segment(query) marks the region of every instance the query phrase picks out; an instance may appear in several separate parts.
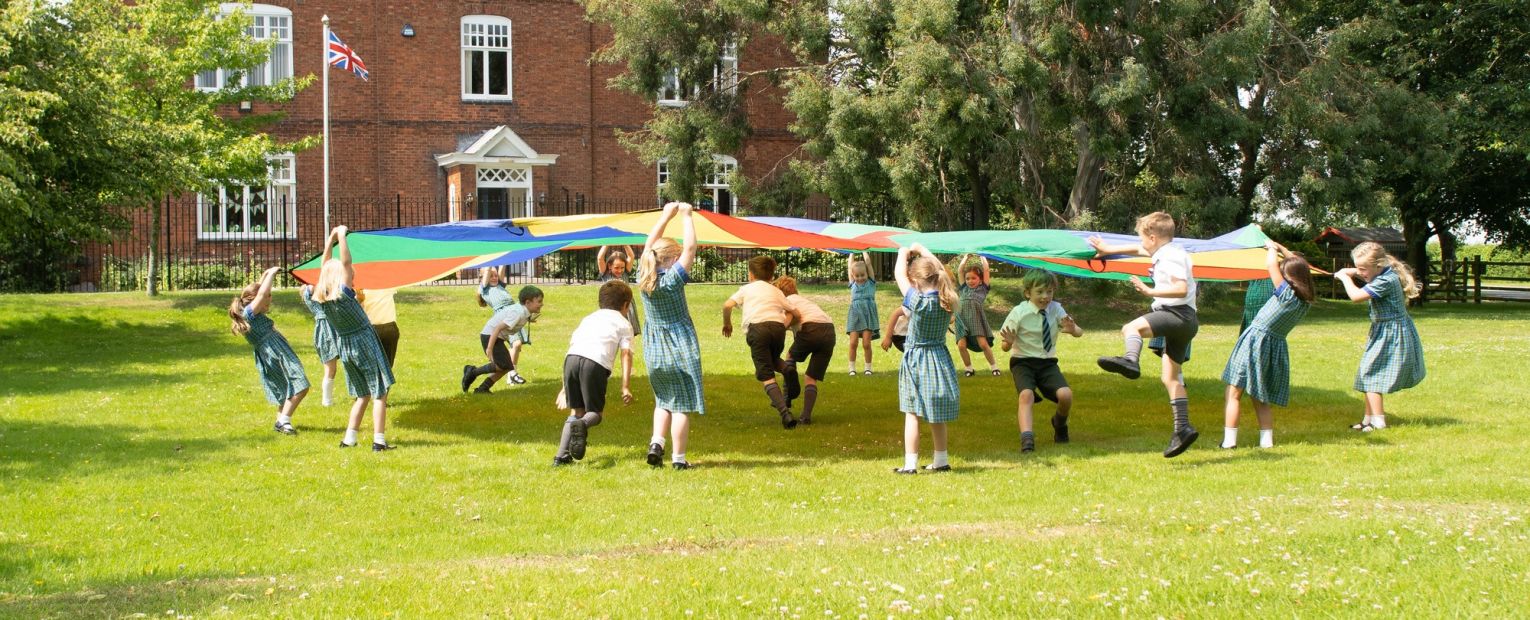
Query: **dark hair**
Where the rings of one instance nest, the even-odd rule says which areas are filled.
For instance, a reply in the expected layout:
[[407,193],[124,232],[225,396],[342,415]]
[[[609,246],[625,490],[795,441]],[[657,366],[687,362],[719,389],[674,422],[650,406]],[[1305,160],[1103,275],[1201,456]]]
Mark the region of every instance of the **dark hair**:
[[600,287],[598,295],[598,302],[601,309],[620,311],[633,299],[631,288],[625,283],[619,280],[612,280],[605,283]]
[[1292,288],[1296,296],[1304,302],[1311,303],[1315,301],[1315,290],[1311,275],[1311,266],[1302,255],[1292,254],[1285,259],[1281,266],[1281,272],[1286,281]]
[[1022,293],[1028,295],[1030,291],[1038,287],[1043,286],[1055,290],[1058,288],[1058,281],[1056,277],[1052,272],[1041,269],[1033,268],[1026,271],[1021,280],[1021,285]]
[[774,258],[768,255],[761,254],[750,258],[748,262],[748,270],[751,276],[758,280],[769,282],[774,278],[776,266],[776,262]]
[[522,288],[521,288],[518,294],[518,299],[521,304],[524,304],[529,301],[543,297],[543,291],[537,287],[532,285],[528,285]]

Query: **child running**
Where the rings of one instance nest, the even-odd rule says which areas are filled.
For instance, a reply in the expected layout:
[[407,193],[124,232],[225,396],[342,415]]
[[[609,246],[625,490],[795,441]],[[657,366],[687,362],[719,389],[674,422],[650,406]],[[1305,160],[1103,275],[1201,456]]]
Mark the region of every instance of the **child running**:
[[864,370],[866,375],[872,375],[872,339],[880,337],[874,275],[868,254],[863,251],[860,262],[854,254],[847,256],[847,276],[851,293],[851,301],[848,316],[846,333],[850,336],[849,359],[849,376],[858,375],[855,367],[857,348],[864,352]]
[[[672,466],[676,471],[690,468],[685,454],[690,423],[687,412],[704,413],[700,348],[685,296],[685,288],[696,251],[696,233],[690,204],[672,202],[665,205],[661,215],[648,236],[639,263],[638,285],[649,325],[643,353],[656,403],[647,463],[655,467],[662,466],[666,431],[673,440]],[[683,246],[664,236],[665,229],[678,213],[683,218]]]
[[[1289,355],[1286,337],[1308,311],[1315,297],[1310,265],[1302,257],[1292,254],[1275,241],[1266,241],[1266,264],[1274,289],[1248,326],[1238,337],[1222,376],[1226,384],[1224,434],[1220,448],[1231,449],[1236,447],[1242,394],[1247,393],[1253,401],[1260,428],[1259,443],[1260,448],[1273,448],[1273,421],[1271,404],[1286,406],[1289,400]],[[1279,258],[1283,253],[1286,257],[1283,263]]]
[[975,374],[968,349],[982,349],[993,376],[1001,376],[991,346],[993,334],[985,312],[986,300],[991,285],[991,270],[986,257],[979,256],[979,264],[967,267],[968,255],[964,255],[958,265],[957,272],[961,279],[957,289],[960,297],[960,308],[955,325],[955,332],[958,349],[964,365],[964,376],[971,377]]
[[[903,305],[910,310],[909,338],[899,373],[899,393],[900,409],[905,415],[904,437],[905,463],[893,472],[900,474],[917,474],[919,427],[921,419],[930,425],[934,446],[933,462],[924,469],[931,471],[950,471],[946,424],[957,419],[960,393],[955,370],[945,339],[958,299],[948,271],[927,249],[918,243],[900,249],[895,270],[895,280],[904,296]],[[917,254],[910,265],[910,253]]]
[[525,327],[543,307],[543,292],[537,287],[529,285],[522,288],[518,294],[519,303],[501,307],[491,317],[480,332],[480,343],[490,363],[480,366],[464,365],[460,388],[465,393],[478,376],[489,375],[473,392],[481,394],[489,394],[495,382],[508,374],[510,382],[517,385],[526,383],[526,379],[518,373],[514,357],[508,347],[513,343],[519,343],[524,336]]
[[[372,451],[379,452],[395,448],[385,440],[387,397],[395,378],[388,366],[384,351],[352,288],[353,271],[351,257],[346,240],[346,226],[337,226],[326,240],[319,280],[314,289],[313,298],[322,308],[328,321],[333,325],[340,339],[340,358],[346,373],[348,390],[355,400],[351,410],[346,431],[340,446],[344,448],[356,446],[360,423],[368,404],[372,404],[374,428]],[[335,256],[331,256],[331,248],[336,248]]]
[[228,310],[232,332],[245,338],[253,348],[255,365],[259,373],[266,399],[278,408],[273,430],[284,435],[297,435],[290,418],[308,392],[310,384],[299,359],[284,336],[275,329],[274,322],[267,315],[270,306],[273,281],[280,268],[272,267],[264,272],[260,281],[245,287],[241,293],[233,298]]
[[[602,246],[597,255],[596,261],[600,271],[598,281],[603,283],[615,280],[625,282],[629,282],[631,276],[630,265],[632,254],[631,248],[624,246],[625,252],[612,252],[608,254],[608,246]],[[640,335],[641,331],[636,308],[636,302],[628,308],[627,317],[632,328],[634,337]]]
[[340,352],[338,335],[325,317],[323,309],[312,297],[313,286],[305,284],[300,288],[302,301],[314,317],[314,347],[324,368],[324,373],[321,385],[321,404],[326,407],[333,405],[333,386],[338,370]]
[[1160,378],[1168,394],[1174,417],[1174,432],[1163,454],[1167,459],[1182,454],[1198,437],[1198,431],[1189,423],[1187,394],[1182,379],[1181,366],[1187,358],[1190,345],[1199,328],[1196,306],[1197,284],[1189,254],[1173,241],[1175,226],[1172,216],[1164,212],[1154,212],[1138,219],[1136,229],[1140,242],[1136,244],[1108,244],[1096,235],[1087,240],[1100,257],[1123,254],[1152,257],[1149,274],[1154,283],[1150,288],[1134,275],[1129,279],[1139,293],[1154,299],[1150,312],[1124,325],[1121,331],[1125,344],[1125,354],[1119,357],[1100,357],[1097,364],[1103,369],[1136,380],[1140,375],[1139,359],[1144,339],[1163,335],[1165,344]]
[[[476,298],[479,306],[490,308],[492,312],[497,312],[516,303],[516,299],[505,287],[504,266],[481,268],[481,281]],[[509,345],[509,357],[511,366],[518,366],[521,352],[524,345],[530,344],[530,323],[536,320],[534,314],[519,332],[519,338],[512,339]],[[511,373],[510,382],[518,385],[525,383],[525,379],[517,373]]]
[[[1372,324],[1354,385],[1355,389],[1365,394],[1365,417],[1351,429],[1367,432],[1387,428],[1382,395],[1417,386],[1425,377],[1426,373],[1421,342],[1406,306],[1408,300],[1418,297],[1421,290],[1410,267],[1390,256],[1380,244],[1365,241],[1351,251],[1355,267],[1340,270],[1333,275],[1343,285],[1350,300],[1354,302],[1369,301]],[[1357,283],[1357,279],[1366,282],[1363,286]]]
[[605,411],[606,389],[618,351],[622,361],[622,402],[627,405],[633,401],[630,385],[633,357],[631,348],[633,336],[632,329],[626,318],[626,311],[633,301],[631,288],[624,282],[613,280],[602,285],[598,295],[599,310],[585,317],[571,335],[569,349],[563,365],[563,389],[564,403],[572,412],[564,424],[558,450],[553,461],[553,466],[562,466],[584,458],[587,446],[588,429],[599,424]]
[[[799,318],[788,327],[794,334],[792,345],[787,354],[785,378],[788,404],[800,394],[804,400],[800,423],[806,425],[811,424],[818,391],[818,383],[824,380],[836,344],[836,337],[831,318],[817,304],[798,293],[796,280],[790,276],[781,276],[773,284],[786,296],[786,300]],[[806,386],[800,388],[796,362],[806,361]]]
[[1058,365],[1056,347],[1060,333],[1066,333],[1076,338],[1083,336],[1083,331],[1054,298],[1058,283],[1055,274],[1039,269],[1031,269],[1021,279],[1021,289],[1027,300],[1013,308],[1002,325],[1000,333],[1002,351],[1011,352],[1010,368],[1018,400],[1018,418],[1022,452],[1034,452],[1033,409],[1037,394],[1057,404],[1057,411],[1050,421],[1054,431],[1054,443],[1069,443],[1068,418],[1072,403],[1072,391]]
[[757,255],[748,260],[749,283],[741,287],[724,303],[722,313],[722,335],[730,338],[733,332],[732,312],[735,307],[742,307],[746,342],[755,370],[755,378],[760,381],[772,407],[776,410],[785,429],[793,429],[800,423],[794,416],[775,376],[778,371],[789,374],[781,357],[785,349],[786,325],[799,321],[801,315],[788,303],[784,294],[772,284],[776,266],[775,259],[767,255]]
[[881,343],[881,347],[884,352],[888,351],[891,347],[895,347],[901,352],[905,351],[908,329],[908,310],[901,305],[891,313],[883,330],[886,334]]

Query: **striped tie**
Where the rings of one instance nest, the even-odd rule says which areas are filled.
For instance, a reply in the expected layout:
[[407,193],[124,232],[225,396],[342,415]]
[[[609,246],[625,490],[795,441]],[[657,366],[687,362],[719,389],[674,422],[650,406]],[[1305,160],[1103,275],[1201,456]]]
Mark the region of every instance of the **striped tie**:
[[1050,324],[1049,315],[1046,310],[1041,311],[1042,325],[1042,340],[1045,352],[1051,354],[1054,349],[1053,336]]

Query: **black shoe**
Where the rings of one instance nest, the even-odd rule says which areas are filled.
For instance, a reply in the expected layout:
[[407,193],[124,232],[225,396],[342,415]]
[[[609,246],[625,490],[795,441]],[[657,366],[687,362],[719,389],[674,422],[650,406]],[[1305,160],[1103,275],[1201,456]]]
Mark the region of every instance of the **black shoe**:
[[1162,455],[1166,458],[1172,458],[1182,453],[1186,450],[1195,442],[1199,435],[1197,430],[1192,426],[1187,426],[1182,429],[1175,431],[1166,449]]
[[646,461],[650,466],[657,467],[662,467],[662,461],[664,454],[664,450],[663,446],[657,443],[651,443],[647,454]]
[[918,473],[917,468],[895,468],[892,470],[895,474],[906,475],[914,475]]
[[374,442],[372,445],[372,452],[381,452],[395,449],[397,447],[389,444],[377,443]]
[[522,376],[518,374],[514,374],[509,377],[509,382],[518,385],[522,385],[527,383],[527,380]]
[[1067,423],[1067,418],[1054,415],[1051,419],[1051,423],[1054,430],[1054,442],[1060,444],[1069,443],[1069,431]]
[[476,394],[491,394],[491,385],[486,383],[474,389],[473,392]]
[[466,393],[470,388],[474,379],[476,378],[473,373],[475,367],[468,365],[464,365],[461,380],[461,389],[463,393]]
[[674,470],[686,470],[691,467],[689,463],[681,461],[683,462],[675,462],[671,465]]
[[571,464],[575,461],[573,458],[566,456],[556,456],[553,460],[553,467],[558,467]]
[[1035,452],[1035,441],[1034,437],[1021,437],[1021,449],[1023,453]]
[[799,419],[800,425],[812,425],[812,420],[811,415],[805,413]]
[[585,456],[587,445],[587,436],[588,428],[586,424],[583,420],[572,420],[568,422],[571,426],[570,431],[569,453],[574,460],[581,460]]
[[964,371],[964,377],[968,377],[969,378],[974,376],[976,372],[972,369],[967,369],[965,370]]
[[938,466],[931,464],[930,465],[926,465],[923,469],[927,471],[934,472],[948,472],[952,469],[949,464]]
[[1134,380],[1140,377],[1140,369],[1138,363],[1124,357],[1110,356],[1098,358],[1097,362],[1099,367],[1109,372],[1115,373]]
[[293,426],[289,423],[276,422],[273,427],[273,431],[286,435],[297,435],[297,432]]
[[788,411],[780,413],[781,421],[784,429],[789,430],[796,428],[800,422],[793,417],[791,413]]
[[354,447],[358,444],[352,443],[353,444],[348,444],[343,441],[339,443],[339,447],[342,448],[349,448]]

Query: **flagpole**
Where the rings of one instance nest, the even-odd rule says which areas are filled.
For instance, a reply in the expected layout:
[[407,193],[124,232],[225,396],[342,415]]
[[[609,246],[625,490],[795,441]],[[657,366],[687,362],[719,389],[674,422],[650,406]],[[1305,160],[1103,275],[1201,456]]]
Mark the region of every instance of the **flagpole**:
[[324,220],[324,232],[327,236],[332,229],[330,219],[330,135],[328,78],[330,65],[328,58],[330,31],[330,20],[327,14],[322,17],[323,29],[323,45],[320,58],[323,64],[322,75],[323,105],[323,198]]

